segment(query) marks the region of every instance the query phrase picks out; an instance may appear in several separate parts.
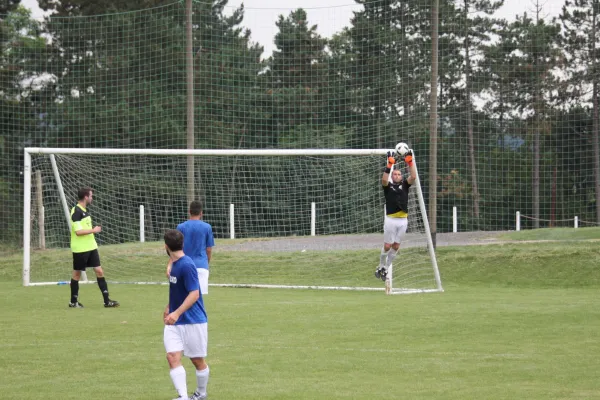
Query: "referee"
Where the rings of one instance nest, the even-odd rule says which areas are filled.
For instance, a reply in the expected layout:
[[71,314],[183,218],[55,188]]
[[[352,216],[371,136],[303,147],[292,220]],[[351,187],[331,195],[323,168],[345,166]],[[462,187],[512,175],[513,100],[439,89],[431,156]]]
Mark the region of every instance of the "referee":
[[82,188],[78,191],[78,203],[71,210],[71,219],[72,223],[71,234],[71,248],[73,255],[73,270],[70,284],[71,296],[69,307],[74,308],[83,308],[83,306],[79,301],[79,281],[81,276],[81,272],[86,270],[87,267],[92,267],[96,275],[98,284],[104,300],[104,307],[111,308],[119,306],[119,301],[109,299],[108,287],[101,265],[98,250],[98,246],[95,240],[94,233],[101,233],[101,226],[92,227],[92,220],[87,208],[92,203],[93,195],[93,191],[90,187]]

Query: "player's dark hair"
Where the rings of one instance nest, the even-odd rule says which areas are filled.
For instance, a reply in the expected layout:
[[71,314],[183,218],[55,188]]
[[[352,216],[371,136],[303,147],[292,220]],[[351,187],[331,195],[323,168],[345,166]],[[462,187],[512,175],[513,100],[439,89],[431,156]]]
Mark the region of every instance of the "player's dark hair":
[[88,187],[83,187],[85,188],[80,188],[78,191],[78,200],[82,200],[87,196],[89,196],[91,192],[93,192],[92,188]]
[[179,231],[170,229],[165,231],[164,238],[165,243],[170,251],[179,251],[183,249],[184,238],[182,233]]
[[189,212],[191,216],[198,216],[202,213],[203,209],[203,206],[200,200],[195,200],[190,203],[189,210]]

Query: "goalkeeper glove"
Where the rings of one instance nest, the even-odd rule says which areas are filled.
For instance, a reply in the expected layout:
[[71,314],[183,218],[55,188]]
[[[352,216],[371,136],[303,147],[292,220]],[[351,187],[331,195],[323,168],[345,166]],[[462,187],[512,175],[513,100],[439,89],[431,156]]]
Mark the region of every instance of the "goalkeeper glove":
[[412,152],[410,149],[407,154],[404,156],[404,160],[406,164],[410,167],[413,165],[413,157]]
[[393,151],[388,151],[387,154],[387,168],[390,170],[395,163],[397,161],[395,160]]

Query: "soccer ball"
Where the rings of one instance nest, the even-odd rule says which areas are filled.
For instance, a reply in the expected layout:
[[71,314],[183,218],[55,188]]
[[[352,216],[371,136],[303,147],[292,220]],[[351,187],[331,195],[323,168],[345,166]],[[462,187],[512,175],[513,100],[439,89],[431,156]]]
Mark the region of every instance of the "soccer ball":
[[404,156],[408,153],[410,149],[408,145],[406,143],[402,142],[401,142],[397,144],[395,148],[396,153],[400,155],[400,156]]

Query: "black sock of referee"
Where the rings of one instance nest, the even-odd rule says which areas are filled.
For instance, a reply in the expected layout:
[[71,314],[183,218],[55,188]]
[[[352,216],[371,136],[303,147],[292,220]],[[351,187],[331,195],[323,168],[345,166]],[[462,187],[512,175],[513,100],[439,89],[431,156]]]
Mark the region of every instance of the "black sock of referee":
[[78,300],[79,285],[79,281],[72,279],[71,279],[70,283],[71,299],[71,303],[76,303]]
[[106,281],[104,277],[100,277],[102,278],[97,278],[97,282],[100,289],[102,293],[104,299],[104,303],[107,304],[108,304],[109,300],[109,296],[108,289]]

